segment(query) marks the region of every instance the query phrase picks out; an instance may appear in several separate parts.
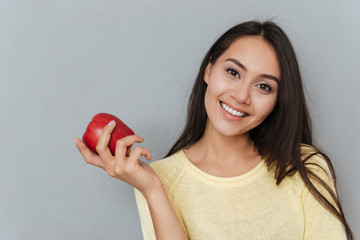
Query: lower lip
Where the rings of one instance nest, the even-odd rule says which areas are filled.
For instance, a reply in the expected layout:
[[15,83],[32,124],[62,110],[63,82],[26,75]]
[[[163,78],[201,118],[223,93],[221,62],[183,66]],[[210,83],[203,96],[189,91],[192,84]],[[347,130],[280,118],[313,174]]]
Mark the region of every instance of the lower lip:
[[235,116],[231,114],[227,111],[221,106],[221,102],[219,105],[225,118],[228,120],[233,121],[241,121],[245,119],[247,116],[248,118],[248,115],[244,116],[245,117]]

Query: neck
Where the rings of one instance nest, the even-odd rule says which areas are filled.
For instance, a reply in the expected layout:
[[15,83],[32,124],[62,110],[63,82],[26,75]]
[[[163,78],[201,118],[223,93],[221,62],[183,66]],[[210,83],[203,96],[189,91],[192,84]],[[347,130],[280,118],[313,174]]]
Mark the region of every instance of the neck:
[[242,162],[247,162],[254,158],[254,156],[258,156],[255,150],[253,141],[250,138],[249,134],[247,133],[235,136],[226,136],[221,134],[213,128],[212,128],[207,125],[204,134],[202,138],[189,149],[194,151],[192,152],[197,152],[197,156],[201,157],[208,160],[212,159],[216,161],[229,162],[236,161],[237,163]]

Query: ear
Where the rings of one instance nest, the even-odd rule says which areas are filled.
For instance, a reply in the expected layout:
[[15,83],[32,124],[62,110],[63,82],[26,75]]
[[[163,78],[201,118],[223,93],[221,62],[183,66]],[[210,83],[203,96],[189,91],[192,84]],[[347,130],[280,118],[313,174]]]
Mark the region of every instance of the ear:
[[209,62],[206,68],[205,67],[204,76],[204,80],[208,85],[209,77],[210,79],[211,69],[212,65],[210,61]]

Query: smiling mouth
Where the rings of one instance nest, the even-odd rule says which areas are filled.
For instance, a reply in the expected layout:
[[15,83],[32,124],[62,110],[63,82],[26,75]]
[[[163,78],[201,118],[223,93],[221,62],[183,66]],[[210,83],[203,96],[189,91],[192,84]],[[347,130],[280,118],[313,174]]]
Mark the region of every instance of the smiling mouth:
[[226,105],[225,103],[221,102],[220,103],[221,107],[226,111],[234,116],[243,117],[250,115],[244,112],[240,112],[233,109]]

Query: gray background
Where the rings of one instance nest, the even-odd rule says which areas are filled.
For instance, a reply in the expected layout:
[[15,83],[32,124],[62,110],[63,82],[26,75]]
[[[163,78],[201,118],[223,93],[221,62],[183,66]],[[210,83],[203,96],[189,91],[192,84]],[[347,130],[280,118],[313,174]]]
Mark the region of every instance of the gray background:
[[168,1],[145,0],[141,1],[110,1],[82,0],[42,1],[38,0],[10,1],[0,0],[0,172],[0,239],[141,239],[140,226],[132,188],[124,183],[111,178],[101,170],[85,163],[72,142],[73,136],[81,137],[92,116],[99,112],[109,112],[118,116],[146,140],[142,145],[150,149],[155,159],[162,158],[180,132],[184,124],[187,98],[202,58],[214,40],[230,27],[243,21],[273,19],[287,32],[298,54],[314,124],[317,143],[326,151],[333,161],[338,177],[339,193],[347,218],[355,233],[359,236],[360,217],[359,166],[359,126],[360,26],[360,2],[355,0],[332,1],[294,0],[256,1],[252,0],[236,1],[192,1],[188,0]]

